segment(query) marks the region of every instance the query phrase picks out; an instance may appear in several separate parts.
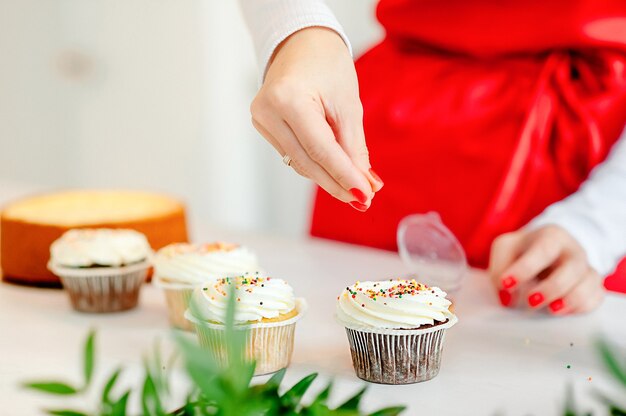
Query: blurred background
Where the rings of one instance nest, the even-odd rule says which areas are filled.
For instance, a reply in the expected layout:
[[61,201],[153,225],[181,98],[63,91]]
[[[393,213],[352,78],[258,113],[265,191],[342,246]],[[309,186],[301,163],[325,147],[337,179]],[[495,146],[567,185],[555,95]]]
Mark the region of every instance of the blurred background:
[[[236,0],[109,0],[0,0],[0,204],[22,195],[45,190],[72,188],[125,188],[162,191],[181,197],[188,204],[191,224],[297,235],[307,233],[314,186],[281,163],[280,158],[250,125],[249,105],[258,87],[259,71],[251,42]],[[374,0],[351,2],[329,0],[328,5],[334,10],[352,40],[355,56],[383,35],[374,19]]]

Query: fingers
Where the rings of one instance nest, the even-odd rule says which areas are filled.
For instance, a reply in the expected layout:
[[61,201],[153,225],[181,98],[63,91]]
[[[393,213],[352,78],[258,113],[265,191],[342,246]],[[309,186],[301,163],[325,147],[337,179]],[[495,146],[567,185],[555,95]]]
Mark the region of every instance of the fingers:
[[369,159],[369,152],[367,148],[363,126],[363,110],[358,95],[347,104],[340,106],[345,109],[342,114],[330,107],[328,112],[334,115],[331,118],[327,117],[329,124],[336,136],[339,144],[346,153],[351,159],[353,163],[368,180],[373,191],[377,192],[384,186],[384,182],[372,168]]
[[578,284],[571,289],[563,296],[552,301],[548,305],[548,311],[555,315],[563,315],[583,313],[589,312],[598,307],[602,302],[605,296],[605,291],[602,277],[589,267],[585,272],[583,277]]
[[540,308],[549,304],[558,299],[562,298],[579,284],[586,277],[587,271],[587,266],[583,259],[575,257],[570,257],[564,261],[557,267],[544,279],[535,284],[529,289],[528,304],[531,308]]
[[491,251],[489,265],[489,273],[496,288],[500,290],[508,290],[513,288],[517,283],[514,276],[503,274],[507,267],[511,265],[519,254],[521,238],[521,234],[517,233],[508,233],[501,235],[495,239],[491,247]]
[[563,249],[562,243],[556,241],[548,235],[537,235],[528,246],[524,248],[523,252],[507,267],[502,271],[502,286],[506,289],[511,289],[522,283],[528,282],[534,279],[542,272],[554,264],[559,258]]
[[334,197],[344,202],[349,203],[354,202],[354,196],[339,184],[324,170],[320,166],[310,159],[307,153],[300,145],[294,133],[284,121],[277,118],[266,120],[266,124],[272,129],[272,132],[255,120],[253,120],[253,124],[269,143],[283,156],[287,154],[292,158],[291,167],[300,175],[313,180],[317,183],[327,192]]
[[372,186],[367,178],[355,165],[350,157],[338,143],[334,133],[326,118],[322,108],[317,106],[313,99],[309,101],[299,101],[283,108],[283,113],[286,121],[293,131],[298,141],[309,157],[313,161],[329,174],[335,181],[354,196],[359,203],[369,205],[373,196]]

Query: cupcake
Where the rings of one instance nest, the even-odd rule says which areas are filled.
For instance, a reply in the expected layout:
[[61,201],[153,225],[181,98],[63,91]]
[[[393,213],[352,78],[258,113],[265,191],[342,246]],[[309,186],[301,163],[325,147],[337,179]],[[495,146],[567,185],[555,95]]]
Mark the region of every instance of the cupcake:
[[345,288],[338,298],[336,312],[338,321],[346,328],[354,368],[357,376],[367,381],[385,384],[407,384],[430,380],[439,373],[445,331],[456,323],[457,319],[451,310],[451,303],[446,297],[446,293],[436,287],[429,287],[412,280],[392,280],[359,282]]
[[146,237],[142,234],[133,230],[121,229],[74,229],[66,232],[51,245],[48,268],[59,277],[70,298],[71,303],[75,310],[86,312],[112,312],[130,309],[137,306],[139,291],[150,267],[149,259],[152,251]]
[[234,293],[237,298],[235,313],[235,323],[238,328],[248,329],[245,352],[247,359],[256,361],[255,375],[272,373],[288,366],[292,356],[296,322],[302,317],[305,307],[304,299],[295,299],[292,288],[284,280],[256,275],[250,276],[218,279],[207,283],[195,289],[190,302],[190,306],[185,315],[188,320],[194,324],[201,345],[209,350],[218,361],[225,362],[225,353],[221,344],[230,285],[235,285]]
[[228,243],[216,242],[198,245],[185,243],[179,243],[168,245],[157,252],[154,259],[154,265],[155,269],[153,283],[163,289],[168,307],[169,322],[176,328],[188,330],[192,330],[193,326],[183,317],[188,305],[189,299],[195,287],[211,279],[236,276],[259,271],[258,263],[256,255],[245,247]]

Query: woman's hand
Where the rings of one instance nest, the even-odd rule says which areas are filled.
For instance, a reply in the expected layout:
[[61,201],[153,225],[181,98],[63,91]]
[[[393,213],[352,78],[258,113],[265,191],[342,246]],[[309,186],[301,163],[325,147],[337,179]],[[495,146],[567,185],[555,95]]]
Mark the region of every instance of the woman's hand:
[[[493,242],[489,270],[503,306],[513,306],[520,301],[533,309],[547,308],[552,314],[559,315],[588,312],[594,309],[602,302],[604,295],[603,278],[589,266],[584,250],[568,232],[559,226],[550,225],[534,230],[522,230],[501,235]],[[522,300],[520,286],[528,287]]]
[[370,206],[374,193],[382,188],[383,183],[371,168],[364,136],[357,78],[353,62],[348,50],[340,36],[330,29],[315,27],[298,31],[285,40],[276,52],[267,72],[264,83],[251,105],[252,121],[255,127],[278,152],[282,156],[288,155],[296,172],[314,181],[334,197],[351,205],[356,209],[364,211]]

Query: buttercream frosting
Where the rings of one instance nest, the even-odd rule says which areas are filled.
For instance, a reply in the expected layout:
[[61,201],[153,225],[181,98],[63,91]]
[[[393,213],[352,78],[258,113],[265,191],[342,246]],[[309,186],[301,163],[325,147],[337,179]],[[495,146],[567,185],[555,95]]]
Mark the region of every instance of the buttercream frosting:
[[235,313],[235,323],[242,323],[257,322],[263,319],[273,319],[293,311],[296,304],[293,289],[287,282],[281,279],[261,276],[256,274],[241,277],[216,279],[200,286],[195,289],[190,302],[190,312],[197,318],[211,322],[224,323],[228,299],[228,294],[234,284],[234,293],[237,298]]
[[151,255],[152,251],[145,235],[133,230],[125,229],[73,229],[66,232],[58,239],[51,244],[50,251],[52,264],[67,267],[83,267],[104,266],[115,267],[132,264],[145,260]]
[[155,277],[164,281],[192,285],[196,285],[210,279],[242,275],[246,273],[253,273],[259,270],[257,258],[255,254],[245,247],[229,243],[217,242],[215,243],[199,244],[179,243],[168,245],[157,252],[154,259]]
[[444,322],[454,316],[449,309],[451,303],[446,297],[447,293],[436,287],[429,287],[412,280],[390,279],[383,281],[370,281],[358,282],[344,289],[338,298],[336,311],[338,319],[345,324],[378,328],[401,329],[415,329],[425,325],[430,325],[440,322]]

